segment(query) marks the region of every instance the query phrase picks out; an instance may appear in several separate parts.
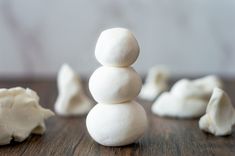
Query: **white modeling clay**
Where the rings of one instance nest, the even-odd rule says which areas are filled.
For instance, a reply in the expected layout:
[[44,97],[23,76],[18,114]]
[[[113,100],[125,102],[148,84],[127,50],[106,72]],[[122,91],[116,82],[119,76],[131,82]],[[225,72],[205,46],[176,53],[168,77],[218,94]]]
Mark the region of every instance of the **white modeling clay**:
[[168,116],[172,117],[189,118],[199,117],[201,116],[205,113],[208,102],[214,87],[222,87],[222,83],[219,79],[214,76],[208,76],[203,78],[192,80],[182,79],[175,83],[170,92],[166,92],[159,96],[159,97],[155,102],[152,107],[152,112],[160,116]]
[[69,116],[82,115],[88,113],[88,112],[93,106],[92,102],[89,99],[85,94],[82,87],[79,77],[71,68],[71,67],[66,64],[64,64],[61,68],[58,74],[57,82],[59,93],[59,95],[55,104],[55,110],[57,114],[65,116]]
[[187,98],[194,97],[203,98],[208,101],[209,101],[210,98],[213,90],[216,87],[223,88],[223,86],[222,82],[218,77],[211,75],[197,79],[193,80],[184,79],[180,80],[177,82],[175,84],[172,88],[171,91],[174,95],[181,97],[189,97]]
[[141,78],[132,67],[128,67],[138,58],[139,50],[138,43],[134,37],[127,29],[119,28],[115,28],[113,29],[105,30],[100,36],[97,43],[95,54],[99,62],[104,65],[95,71],[90,78],[89,83],[89,88],[92,95],[98,103],[88,114],[86,121],[87,128],[90,135],[96,142],[106,146],[121,146],[133,143],[137,141],[143,135],[147,128],[147,116],[142,106],[132,100],[140,93],[142,83]]
[[213,134],[217,136],[222,136],[227,135],[232,133],[232,127],[235,123],[235,111],[231,103],[230,99],[226,93],[221,89],[217,88],[215,88],[212,95],[206,110],[206,114],[200,118],[199,123],[199,128],[203,130]]
[[0,89],[0,145],[10,144],[11,140],[20,142],[24,141],[30,134],[43,134],[46,129],[45,125],[44,120],[54,115],[54,113],[48,109],[42,108],[39,103],[39,98],[37,94],[33,90],[29,89],[24,89],[20,87],[8,89]]
[[166,92],[159,96],[159,97],[153,105],[152,108],[152,112],[160,116],[178,117],[181,118],[192,118],[201,116],[205,112],[207,104],[205,100],[194,98],[186,98],[174,96],[171,92]]
[[114,28],[103,31],[102,33],[101,33],[96,45],[95,52],[96,59],[103,65],[124,67],[129,66],[135,62],[139,54],[139,47],[137,42],[135,38],[132,33],[128,30],[123,28]]
[[162,92],[168,89],[168,84],[169,74],[167,69],[163,67],[157,66],[155,66],[150,69],[146,78],[145,84],[143,86],[141,91],[139,95],[140,97],[140,98],[148,100],[153,100]]
[[147,119],[143,107],[139,104],[133,101],[131,102],[112,104],[106,104],[100,103],[95,106],[88,114],[86,122],[88,131],[94,140],[103,145],[108,146],[120,146],[129,144],[134,142],[142,136],[145,131],[147,127]]
[[97,102],[102,103],[119,103],[129,101],[138,96],[142,86],[142,82],[140,77],[132,67],[120,68],[114,67],[102,66],[95,71],[90,78],[89,83],[89,88],[92,95]]

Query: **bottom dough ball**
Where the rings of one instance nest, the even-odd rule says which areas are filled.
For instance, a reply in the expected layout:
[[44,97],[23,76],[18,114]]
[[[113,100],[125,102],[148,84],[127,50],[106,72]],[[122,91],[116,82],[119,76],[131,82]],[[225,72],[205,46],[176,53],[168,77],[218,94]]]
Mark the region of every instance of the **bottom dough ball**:
[[94,140],[99,143],[106,146],[120,146],[127,145],[133,143],[139,139],[144,133],[147,128],[147,117],[145,111],[141,105],[136,102],[133,101],[124,103],[116,104],[97,104],[89,113],[87,117],[86,122],[87,128],[89,133]]

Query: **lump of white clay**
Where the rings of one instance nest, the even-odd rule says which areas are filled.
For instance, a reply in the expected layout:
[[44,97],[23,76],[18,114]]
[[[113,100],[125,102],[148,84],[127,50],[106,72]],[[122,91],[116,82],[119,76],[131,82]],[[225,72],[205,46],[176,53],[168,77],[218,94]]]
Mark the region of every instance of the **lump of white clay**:
[[137,42],[135,38],[132,33],[128,30],[123,28],[114,28],[103,31],[98,39],[95,50],[95,55],[97,60],[103,65],[124,67],[129,66],[135,62],[139,54],[139,47]]
[[95,106],[89,113],[87,117],[86,123],[87,127],[89,133],[95,141],[103,145],[108,146],[120,146],[129,144],[138,139],[142,136],[145,131],[147,127],[147,118],[144,111],[143,106],[133,101],[131,102],[112,104],[107,103],[107,104],[100,103]]
[[87,113],[93,106],[92,102],[90,100],[85,94],[82,87],[79,77],[71,68],[71,67],[66,64],[64,64],[61,68],[58,74],[57,82],[59,93],[59,95],[56,101],[55,106],[55,110],[57,114],[65,116],[69,116],[82,115]]
[[147,75],[145,83],[143,86],[139,95],[140,98],[148,100],[153,100],[162,92],[168,89],[168,84],[169,74],[167,69],[163,67],[157,66],[155,66],[150,69]]
[[169,92],[166,92],[159,96],[159,97],[153,105],[152,108],[152,112],[160,116],[178,117],[181,118],[191,118],[198,117],[204,114],[207,105],[205,100],[194,98],[186,98],[174,96],[173,94]]
[[136,97],[139,93],[141,89],[142,83],[141,79],[140,77],[132,67],[121,68],[105,66],[102,66],[95,71],[90,78],[89,83],[89,88],[91,93],[95,100],[99,102],[100,103],[119,103],[129,101]]
[[174,95],[181,97],[196,97],[204,99],[208,101],[209,101],[211,95],[214,88],[216,87],[223,88],[223,84],[221,80],[218,77],[211,75],[197,79],[193,80],[184,79],[180,80],[177,82],[175,84],[172,88],[171,91]]
[[227,135],[232,133],[232,127],[235,123],[235,111],[231,103],[230,99],[226,93],[221,89],[217,88],[215,88],[212,95],[206,110],[206,114],[200,118],[199,123],[199,125],[200,129],[213,134],[217,136],[222,136]]
[[199,117],[203,115],[205,113],[208,102],[213,90],[213,88],[218,87],[222,87],[222,83],[219,79],[214,76],[208,76],[206,77],[194,80],[190,80],[184,79],[180,80],[174,84],[175,85],[171,88],[170,92],[166,92],[159,96],[159,97],[152,106],[152,112],[160,116],[178,117],[181,118],[190,118]]
[[54,113],[48,109],[42,108],[39,103],[39,98],[37,94],[33,90],[29,89],[24,89],[20,87],[8,89],[0,89],[0,145],[10,144],[11,140],[20,142],[24,141],[30,134],[43,134],[46,129],[45,125],[44,120],[54,115]]

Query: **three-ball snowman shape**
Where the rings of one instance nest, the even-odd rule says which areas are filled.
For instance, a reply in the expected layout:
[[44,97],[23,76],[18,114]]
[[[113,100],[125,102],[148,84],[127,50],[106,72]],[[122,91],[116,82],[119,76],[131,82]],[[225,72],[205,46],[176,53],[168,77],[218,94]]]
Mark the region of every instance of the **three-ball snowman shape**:
[[144,133],[147,128],[147,119],[146,114],[142,106],[133,100],[140,92],[142,84],[140,76],[136,72],[130,65],[135,62],[139,54],[139,46],[134,36],[129,30],[122,28],[112,28],[102,32],[97,42],[95,53],[96,59],[103,65],[94,72],[90,78],[89,83],[89,88],[92,95],[98,103],[89,113],[86,120],[87,129],[92,138],[99,143],[106,146],[121,146],[133,143],[139,139]]

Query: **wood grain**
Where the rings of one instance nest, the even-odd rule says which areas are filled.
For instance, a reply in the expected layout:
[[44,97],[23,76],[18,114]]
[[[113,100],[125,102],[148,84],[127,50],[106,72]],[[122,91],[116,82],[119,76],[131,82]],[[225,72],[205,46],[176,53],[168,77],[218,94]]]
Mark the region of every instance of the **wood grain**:
[[[107,156],[111,155],[122,156],[137,156],[178,155],[188,156],[192,155],[223,156],[235,156],[235,127],[233,130],[233,135],[226,137],[216,137],[201,131],[198,127],[198,119],[188,120],[180,120],[169,118],[161,118],[150,113],[151,102],[149,102],[137,99],[144,107],[148,115],[149,123],[149,128],[145,136],[136,143],[123,147],[107,147],[100,145],[93,141],[87,132],[85,124],[85,116],[64,118],[57,116],[53,117],[46,121],[47,129],[46,133],[42,136],[38,135],[31,135],[28,139],[21,143],[13,142],[10,145],[0,146],[0,155],[7,156],[31,155],[36,156],[34,155],[46,156],[51,155],[55,156],[66,155],[97,156]],[[7,80],[3,81],[0,81],[0,87],[6,87],[6,88],[18,86],[28,87],[38,92],[38,93],[41,98],[40,104],[45,107],[53,110],[53,106],[56,99],[57,93],[56,83],[55,80]],[[225,80],[225,89],[235,104],[235,81],[231,80]],[[88,86],[85,81],[84,86]]]

